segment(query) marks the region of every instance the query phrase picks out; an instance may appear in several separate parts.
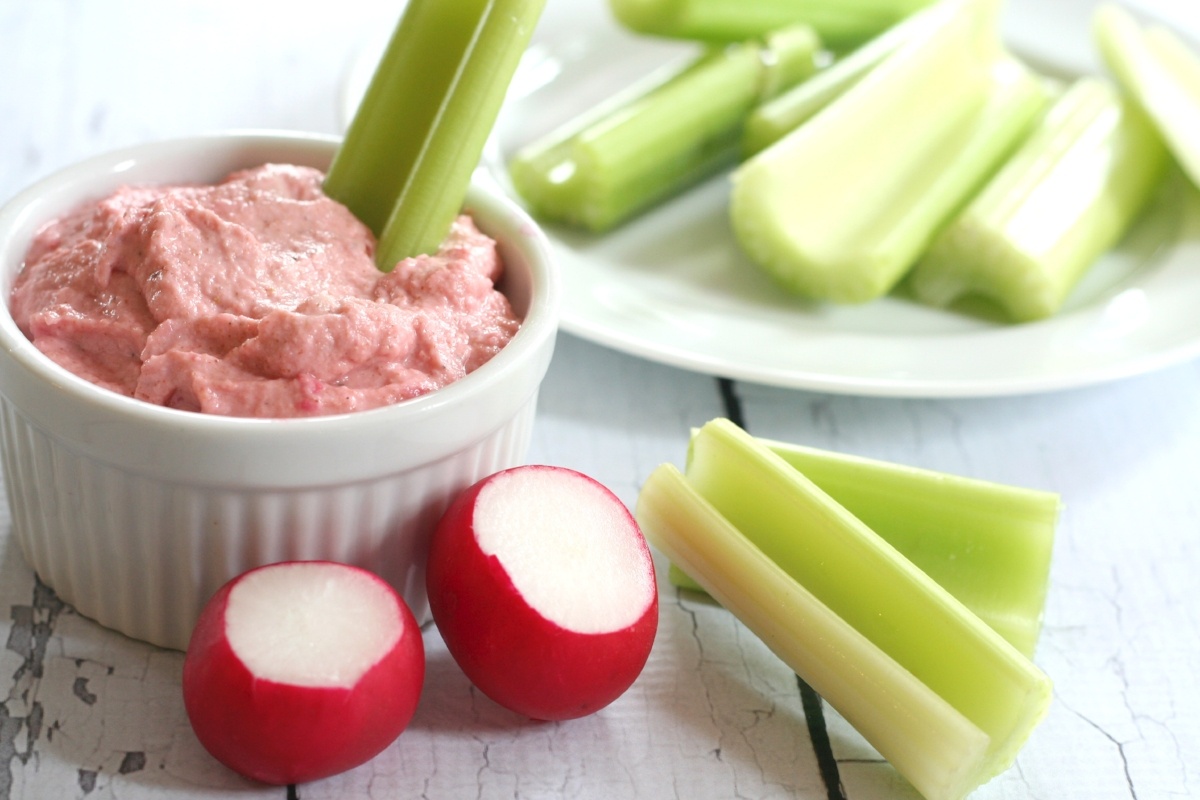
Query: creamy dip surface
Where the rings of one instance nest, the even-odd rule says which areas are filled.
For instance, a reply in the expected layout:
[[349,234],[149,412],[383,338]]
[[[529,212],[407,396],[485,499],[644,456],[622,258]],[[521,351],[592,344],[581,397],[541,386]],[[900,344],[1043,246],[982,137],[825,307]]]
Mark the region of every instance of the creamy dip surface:
[[264,417],[314,416],[368,409],[415,397],[453,382],[486,362],[508,342],[520,325],[506,298],[494,286],[504,269],[494,241],[479,231],[469,216],[460,215],[438,253],[404,260],[387,274],[375,268],[375,237],[347,208],[322,194],[323,173],[312,168],[270,164],[234,173],[212,186],[126,187],[44,226],[32,243],[11,293],[14,321],[42,352],[77,375],[114,391],[160,405],[221,415]]

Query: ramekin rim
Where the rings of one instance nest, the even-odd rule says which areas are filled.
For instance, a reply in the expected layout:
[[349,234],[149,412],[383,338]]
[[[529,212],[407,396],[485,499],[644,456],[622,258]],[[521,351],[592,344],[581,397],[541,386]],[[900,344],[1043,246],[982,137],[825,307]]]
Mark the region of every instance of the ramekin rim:
[[[562,291],[546,236],[523,208],[497,188],[481,181],[472,181],[467,204],[486,207],[486,216],[496,219],[522,238],[533,277],[529,308],[513,338],[485,364],[461,378],[441,388],[401,402],[370,409],[304,417],[276,418],[235,417],[172,409],[132,398],[99,386],[65,369],[36,348],[14,323],[8,303],[9,275],[0,275],[0,284],[5,292],[0,310],[0,348],[19,364],[48,383],[107,413],[137,419],[147,424],[184,428],[190,432],[248,436],[290,436],[303,432],[315,434],[324,429],[395,424],[431,413],[439,408],[487,390],[509,370],[517,367],[525,354],[535,352],[557,333]],[[226,142],[266,143],[273,140],[297,144],[336,146],[342,137],[327,133],[251,128],[221,130],[187,136],[158,139],[101,152],[52,172],[26,187],[0,206],[0,232],[19,224],[31,203],[55,185],[67,183],[72,175],[89,173],[103,164],[119,165],[155,153],[162,154]]]

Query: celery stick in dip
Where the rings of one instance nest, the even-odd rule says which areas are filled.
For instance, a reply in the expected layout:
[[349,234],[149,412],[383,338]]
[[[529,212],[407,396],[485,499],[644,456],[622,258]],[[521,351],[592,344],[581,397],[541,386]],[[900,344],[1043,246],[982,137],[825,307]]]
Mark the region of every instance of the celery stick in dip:
[[331,166],[324,186],[326,193],[348,206],[380,238],[376,265],[387,271],[403,258],[436,251],[462,205],[469,184],[513,76],[546,0],[410,0]]

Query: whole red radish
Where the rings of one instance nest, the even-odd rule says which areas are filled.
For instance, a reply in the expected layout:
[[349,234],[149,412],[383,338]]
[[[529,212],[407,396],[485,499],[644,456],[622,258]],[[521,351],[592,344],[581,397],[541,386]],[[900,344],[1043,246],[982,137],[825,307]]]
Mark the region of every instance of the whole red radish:
[[225,584],[206,605],[191,638],[183,669],[183,694],[187,713],[198,739],[213,756],[242,775],[270,784],[300,783],[340,773],[368,761],[395,740],[414,715],[424,678],[424,648],[420,630],[411,610],[390,586],[370,572],[336,562],[284,562],[251,570]]
[[427,575],[430,610],[452,656],[479,690],[507,709],[541,720],[563,720],[587,715],[604,707],[625,692],[641,672],[649,656],[657,628],[658,601],[652,557],[640,529],[622,502],[600,483],[574,470],[534,464],[493,473],[459,495],[444,514],[432,539]]

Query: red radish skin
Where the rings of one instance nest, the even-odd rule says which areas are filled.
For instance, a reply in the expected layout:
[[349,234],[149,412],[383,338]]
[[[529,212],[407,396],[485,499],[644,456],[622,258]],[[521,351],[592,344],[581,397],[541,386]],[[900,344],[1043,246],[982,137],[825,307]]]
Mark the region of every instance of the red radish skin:
[[[415,713],[424,677],[424,647],[419,626],[403,599],[379,577],[358,568],[329,562],[291,562],[254,569],[224,585],[205,606],[191,639],[183,667],[183,693],[186,710],[198,739],[215,758],[242,775],[264,783],[282,785],[307,782],[343,772],[370,760],[398,737]],[[294,681],[264,678],[247,664],[256,661],[237,651],[238,636],[231,636],[230,600],[237,587],[269,570],[302,570],[291,582],[351,581],[353,600],[375,604],[387,622],[360,633],[369,640],[375,634],[395,640],[371,648],[373,663],[365,664],[353,681],[333,679],[342,685],[321,685],[322,676]],[[288,642],[256,657],[300,662],[320,660],[331,647],[346,647],[345,641],[318,634],[305,641]],[[278,619],[267,613],[275,603],[271,596],[259,598],[255,618],[245,623],[288,629],[283,616],[303,604],[293,596],[279,595]],[[350,626],[359,620],[355,607],[338,606],[317,611],[319,624],[334,614]]]
[[[658,602],[653,563],[648,546],[630,512],[609,490],[585,475],[565,468],[536,465],[509,469],[485,478],[459,495],[444,514],[432,539],[426,582],[432,615],[451,655],[479,690],[509,710],[540,720],[566,720],[591,714],[614,701],[632,685],[647,661],[657,631]],[[512,570],[538,581],[535,571],[553,572],[567,588],[556,596],[555,608],[539,608],[522,592]],[[502,552],[486,553],[480,542],[488,539],[488,525],[508,525],[514,528],[512,541],[528,537],[528,542],[501,547]],[[586,632],[549,619],[587,602],[602,619],[585,623]],[[621,537],[615,559],[586,552],[589,543],[575,537]],[[610,570],[624,573],[624,583],[611,581]],[[605,628],[604,616],[619,621],[617,627]]]

